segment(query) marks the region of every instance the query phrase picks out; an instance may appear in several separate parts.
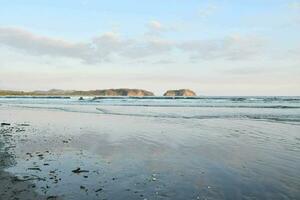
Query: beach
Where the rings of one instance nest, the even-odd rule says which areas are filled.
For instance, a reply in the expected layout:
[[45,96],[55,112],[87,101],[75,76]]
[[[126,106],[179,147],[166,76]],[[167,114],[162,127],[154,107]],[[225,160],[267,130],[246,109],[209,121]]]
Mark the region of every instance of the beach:
[[228,97],[226,98],[175,99],[104,99],[94,100],[86,99],[80,102],[78,98],[62,99],[0,98],[0,158],[1,162],[0,171],[1,199],[144,199],[296,199],[300,199],[300,98],[237,98]]

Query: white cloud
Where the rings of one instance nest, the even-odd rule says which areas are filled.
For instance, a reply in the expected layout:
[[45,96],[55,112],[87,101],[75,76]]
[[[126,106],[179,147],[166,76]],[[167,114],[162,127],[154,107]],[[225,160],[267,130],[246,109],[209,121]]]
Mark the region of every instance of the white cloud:
[[10,48],[16,49],[26,54],[37,56],[41,56],[41,55],[57,57],[57,56],[78,59],[88,63],[95,63],[105,61],[109,61],[111,57],[116,56],[130,58],[146,57],[156,55],[170,51],[172,49],[171,42],[163,39],[155,38],[141,40],[135,39],[129,39],[123,38],[116,33],[112,32],[105,33],[99,36],[94,38],[89,42],[74,43],[66,41],[37,35],[22,29],[12,28],[0,28],[0,45],[4,45]]
[[295,1],[291,3],[290,2],[290,7],[293,9],[300,10],[300,1]]
[[127,57],[134,58],[139,58],[151,56],[156,56],[154,55],[160,56],[163,54],[169,53],[173,50],[175,46],[173,42],[168,40],[156,38],[157,39],[148,39],[144,41],[137,41],[132,45],[126,48],[128,49],[121,54]]
[[113,54],[114,55],[131,59],[136,59],[141,58],[158,55],[171,51],[173,47],[173,42],[167,40],[155,37],[156,38],[150,38],[136,39],[138,38],[130,39],[122,38],[121,36],[115,33],[106,33],[99,37],[94,38],[93,42],[95,46],[97,52],[102,54],[108,56]]
[[151,30],[160,31],[164,29],[164,26],[158,21],[152,20],[154,21],[150,21],[148,25]]
[[298,48],[290,49],[285,55],[286,57],[291,58],[294,60],[298,61],[299,63],[300,59],[300,47]]
[[147,25],[148,29],[148,32],[146,32],[146,36],[147,35],[157,36],[163,33],[168,32],[176,31],[178,29],[174,26],[168,26],[164,25],[160,22],[156,20],[154,20],[150,21]]
[[179,48],[187,52],[191,52],[192,54],[191,58],[196,59],[202,59],[209,60],[214,59],[237,60],[247,59],[253,56],[260,54],[262,49],[265,45],[266,41],[260,37],[254,36],[248,36],[232,35],[222,39],[210,40],[202,40],[186,41],[180,44],[179,43]]
[[199,9],[197,14],[201,17],[203,17],[203,18],[211,15],[217,10],[217,6],[211,4],[209,5],[208,5],[204,7]]
[[40,56],[40,55],[57,56],[62,56],[66,57],[77,58],[87,61],[91,61],[95,59],[94,51],[91,43],[73,43],[58,39],[54,39],[49,37],[40,36],[27,31],[22,29],[14,28],[0,28],[0,44],[23,51],[25,53]]
[[[113,61],[117,58],[133,60],[150,57],[156,57],[160,60],[169,59],[173,52],[179,52],[197,60],[210,60],[217,59],[234,60],[247,59],[260,53],[265,44],[264,40],[256,36],[246,36],[234,35],[219,39],[211,40],[197,40],[175,41],[166,39],[159,37],[125,38],[114,32],[108,32],[93,38],[87,42],[70,42],[63,40],[37,35],[22,29],[12,28],[0,28],[0,44],[10,48],[16,49],[25,54],[36,56],[67,57],[73,59],[78,59],[87,63],[96,63]],[[163,29],[159,23],[152,25],[158,30]],[[156,62],[153,59],[151,63]]]

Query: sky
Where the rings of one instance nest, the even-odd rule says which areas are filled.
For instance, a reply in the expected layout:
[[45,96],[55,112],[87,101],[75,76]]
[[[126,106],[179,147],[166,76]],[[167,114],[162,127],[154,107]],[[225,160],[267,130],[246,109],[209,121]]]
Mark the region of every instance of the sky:
[[139,88],[152,91],[157,95],[163,94],[166,90],[188,88],[196,91],[198,95],[286,95],[293,96],[300,95],[300,0],[153,0],[149,1],[133,0],[112,1],[96,0],[25,0],[0,0],[0,89],[23,90],[73,89],[82,90],[117,88]]

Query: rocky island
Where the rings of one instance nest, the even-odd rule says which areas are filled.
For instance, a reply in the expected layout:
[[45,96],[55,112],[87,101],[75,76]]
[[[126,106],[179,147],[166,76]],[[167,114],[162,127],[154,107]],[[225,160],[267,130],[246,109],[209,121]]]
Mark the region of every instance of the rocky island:
[[154,96],[154,93],[151,92],[146,90],[138,89],[134,89],[123,88],[119,89],[114,89],[94,90],[83,91],[73,90],[65,90],[53,89],[46,91],[34,91],[30,92],[18,91],[4,90],[0,90],[0,96]]
[[[153,92],[141,89],[140,89],[118,88],[120,89],[113,89],[91,90],[67,90],[53,89],[45,91],[41,90],[31,91],[22,91],[4,90],[0,90],[0,96],[31,96],[36,97],[34,96],[40,97],[38,96],[44,97],[42,96],[49,97],[59,97],[80,96],[117,96],[142,97],[146,96],[148,97],[155,96]],[[190,97],[193,96],[197,96],[195,92],[189,89],[179,89],[177,90],[169,90],[165,92],[163,96],[168,96],[172,97],[177,96],[186,96]]]
[[94,96],[154,96],[154,93],[151,92],[146,90],[138,89],[131,89],[124,88],[120,89],[111,89],[99,90],[81,91],[74,91],[70,94],[72,95],[91,96],[91,95]]
[[196,93],[194,91],[187,89],[180,89],[178,90],[169,90],[163,94],[165,95],[163,96],[196,96]]

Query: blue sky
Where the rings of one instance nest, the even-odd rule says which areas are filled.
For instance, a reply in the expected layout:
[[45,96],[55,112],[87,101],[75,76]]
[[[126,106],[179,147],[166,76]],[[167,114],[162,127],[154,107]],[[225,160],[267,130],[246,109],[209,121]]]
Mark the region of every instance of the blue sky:
[[142,1],[134,0],[112,1],[89,0],[35,1],[30,0],[24,1],[0,1],[0,89],[12,89],[29,90],[59,88],[66,89],[97,89],[121,87],[142,88],[154,91],[158,95],[169,89],[190,88],[203,95],[300,95],[300,36],[300,0],[227,0],[212,1],[188,0],[163,0]]

